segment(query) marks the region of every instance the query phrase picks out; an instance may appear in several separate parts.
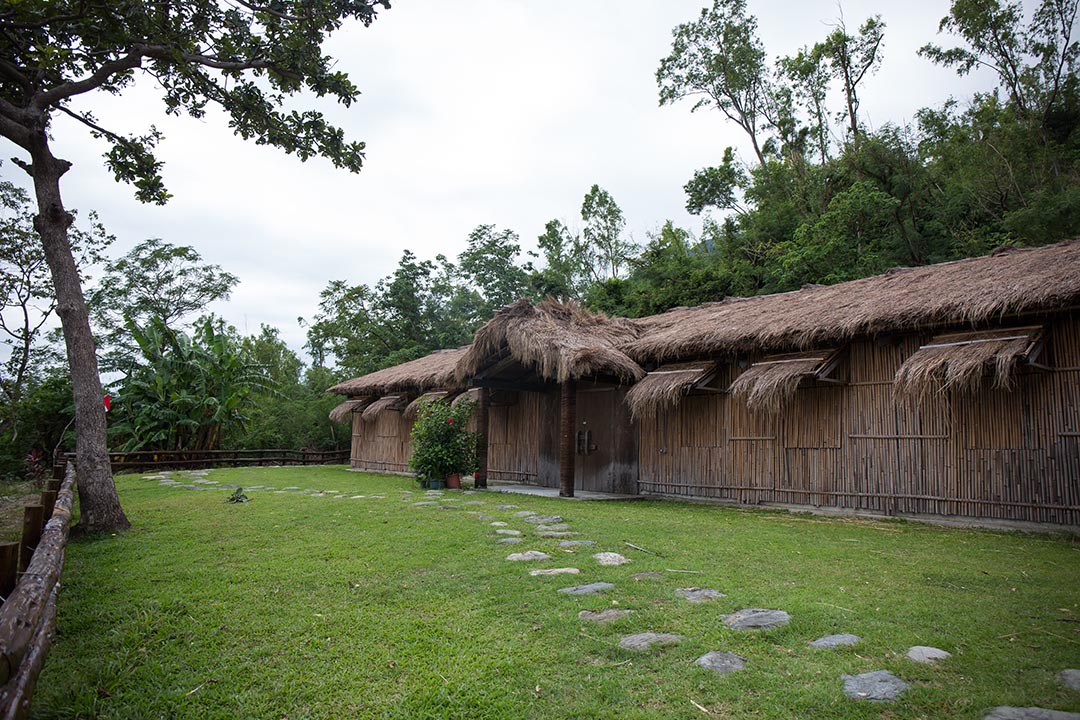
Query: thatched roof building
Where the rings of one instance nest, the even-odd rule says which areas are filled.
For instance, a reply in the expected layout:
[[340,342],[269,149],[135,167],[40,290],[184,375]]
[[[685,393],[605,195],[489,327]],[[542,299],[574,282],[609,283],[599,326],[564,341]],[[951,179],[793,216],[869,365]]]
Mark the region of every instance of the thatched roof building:
[[920,267],[897,269],[884,274],[829,286],[815,286],[792,292],[746,298],[732,298],[691,308],[681,308],[633,321],[639,332],[631,341],[617,347],[639,363],[661,362],[711,356],[800,350],[833,345],[858,337],[960,324],[975,325],[1006,316],[1080,304],[1080,240],[1038,248],[1000,250],[992,255]]
[[467,347],[439,350],[424,357],[384,369],[353,379],[348,380],[329,388],[328,392],[354,397],[367,396],[380,396],[393,393],[405,393],[413,395],[419,395],[434,389],[448,390],[461,388],[462,384],[455,378],[455,369],[458,362],[468,349]]
[[601,314],[594,314],[573,303],[562,303],[548,299],[536,305],[523,299],[500,310],[491,321],[477,331],[473,343],[458,363],[456,376],[461,383],[500,359],[511,358],[543,379],[560,382],[601,375],[611,376],[628,383],[641,379],[645,374],[643,369],[622,350],[638,337],[638,327],[626,319],[610,319]]

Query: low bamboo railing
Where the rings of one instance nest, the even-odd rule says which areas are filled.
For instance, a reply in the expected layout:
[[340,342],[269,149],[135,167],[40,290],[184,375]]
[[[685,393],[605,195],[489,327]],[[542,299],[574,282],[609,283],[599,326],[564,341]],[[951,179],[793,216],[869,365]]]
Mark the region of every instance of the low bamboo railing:
[[[322,451],[274,449],[250,450],[176,451],[141,451],[109,453],[112,471],[166,469],[200,469],[218,467],[247,467],[251,466],[348,464],[350,450]],[[74,454],[65,454],[57,457],[53,477],[63,472],[58,468],[73,460]]]
[[[58,490],[53,489],[55,480],[42,492],[42,504],[28,506],[24,515],[23,538],[20,543],[5,543],[0,546],[0,589],[4,600],[0,613],[0,720],[20,720],[28,716],[32,694],[56,630],[57,600],[66,547],[69,535],[76,478],[74,463],[69,463]],[[17,584],[14,580],[16,565],[21,569]]]

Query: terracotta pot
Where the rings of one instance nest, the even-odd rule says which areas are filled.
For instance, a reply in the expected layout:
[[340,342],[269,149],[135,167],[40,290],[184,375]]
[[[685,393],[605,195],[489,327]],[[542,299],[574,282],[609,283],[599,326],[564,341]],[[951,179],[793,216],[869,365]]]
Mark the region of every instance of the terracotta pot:
[[461,489],[461,479],[459,473],[454,473],[446,476],[446,488],[451,489]]

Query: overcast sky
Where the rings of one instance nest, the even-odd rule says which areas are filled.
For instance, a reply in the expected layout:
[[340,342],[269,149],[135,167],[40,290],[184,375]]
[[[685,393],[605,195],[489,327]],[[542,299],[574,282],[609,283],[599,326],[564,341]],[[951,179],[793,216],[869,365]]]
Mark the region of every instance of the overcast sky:
[[[392,272],[406,247],[425,260],[440,252],[454,258],[465,246],[468,232],[481,223],[514,230],[529,248],[552,217],[578,227],[582,198],[594,182],[609,191],[624,211],[630,231],[639,242],[668,219],[697,233],[702,220],[685,213],[682,187],[697,168],[719,162],[725,145],[745,146],[739,131],[714,111],[690,112],[691,101],[660,108],[654,70],[670,49],[672,28],[697,17],[706,0],[397,0],[369,28],[351,25],[332,38],[328,49],[364,94],[351,109],[305,101],[325,111],[353,139],[367,142],[366,167],[356,176],[317,158],[304,163],[275,149],[255,146],[232,135],[223,116],[211,113],[203,120],[165,117],[155,86],[146,78],[120,98],[92,97],[81,102],[112,130],[141,133],[153,122],[166,134],[159,153],[172,199],[166,207],[139,205],[129,187],[116,184],[101,162],[102,147],[65,117],[56,119],[54,153],[75,163],[61,186],[68,207],[95,211],[118,240],[111,252],[117,257],[146,237],[193,246],[208,260],[237,275],[241,281],[229,302],[212,307],[242,332],[256,333],[261,323],[276,326],[293,349],[301,349],[305,335],[296,318],[315,315],[319,292],[333,279],[370,284]],[[937,36],[937,24],[948,9],[948,0],[912,0],[902,3],[848,1],[841,9],[851,32],[873,13],[887,22],[882,65],[863,93],[862,119],[870,126],[910,121],[917,109],[990,87],[989,78],[963,78],[916,56],[917,48],[929,40],[952,45],[952,38]],[[834,0],[748,0],[769,57],[787,55],[826,36],[842,13]],[[0,173],[25,186],[26,177],[7,161]]]

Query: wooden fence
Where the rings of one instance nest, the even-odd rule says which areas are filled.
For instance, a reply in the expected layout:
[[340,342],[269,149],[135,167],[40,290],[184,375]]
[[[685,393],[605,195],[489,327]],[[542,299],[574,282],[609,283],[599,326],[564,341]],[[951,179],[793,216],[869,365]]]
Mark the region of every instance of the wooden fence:
[[[179,451],[142,451],[109,453],[113,473],[128,470],[169,469],[202,469],[216,467],[347,464],[349,460],[349,450],[324,451],[271,449],[251,450]],[[53,477],[63,473],[59,468],[75,458],[70,453],[57,458]]]
[[[51,480],[43,492],[41,504],[27,506],[25,510],[22,542],[0,543],[0,595],[4,600],[0,612],[0,720],[19,720],[28,716],[30,702],[37,679],[51,645],[56,626],[57,599],[70,526],[76,478],[74,463],[69,463],[62,482]],[[21,573],[16,584],[16,569]]]

